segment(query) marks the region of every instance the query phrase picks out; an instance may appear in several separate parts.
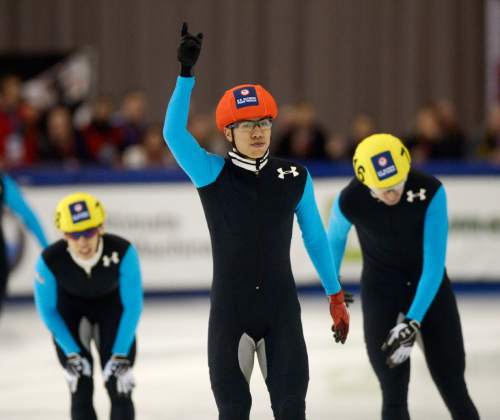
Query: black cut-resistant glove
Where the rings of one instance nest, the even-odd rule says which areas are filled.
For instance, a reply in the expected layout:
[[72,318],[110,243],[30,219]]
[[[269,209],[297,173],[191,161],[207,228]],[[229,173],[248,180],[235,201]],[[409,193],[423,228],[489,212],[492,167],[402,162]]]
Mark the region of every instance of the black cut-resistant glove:
[[180,75],[183,77],[192,77],[192,70],[198,59],[200,54],[203,36],[203,34],[199,33],[195,36],[188,32],[188,24],[184,21],[181,31],[181,38],[177,53],[178,60],[181,64],[181,70]]

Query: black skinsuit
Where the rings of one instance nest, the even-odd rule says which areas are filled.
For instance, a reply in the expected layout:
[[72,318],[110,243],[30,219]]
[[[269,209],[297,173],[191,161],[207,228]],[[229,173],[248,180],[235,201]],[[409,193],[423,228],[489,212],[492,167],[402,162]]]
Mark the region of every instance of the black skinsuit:
[[[361,286],[365,341],[370,362],[379,380],[383,396],[382,419],[387,420],[409,420],[407,400],[410,366],[409,361],[395,368],[389,368],[386,363],[386,354],[380,351],[390,329],[394,327],[399,314],[406,314],[415,296],[423,268],[424,228],[428,207],[441,185],[438,179],[411,169],[400,203],[390,207],[371,196],[370,190],[355,178],[341,193],[338,204],[342,213],[356,228],[363,255],[363,266]],[[480,418],[468,393],[464,377],[465,365],[465,355],[462,333],[457,305],[445,270],[442,282],[423,320],[421,330],[426,360],[433,379],[454,420],[475,420]],[[434,238],[428,237],[427,243]]]
[[299,167],[298,177],[277,178],[277,168],[289,168],[291,163],[271,158],[268,163],[258,174],[236,166],[227,160],[225,166],[215,182],[198,190],[202,201],[212,241],[214,268],[209,326],[208,352],[211,382],[220,412],[220,419],[229,420],[247,419],[251,404],[251,399],[248,384],[240,369],[238,357],[238,346],[244,332],[257,342],[264,337],[267,363],[266,383],[270,393],[275,418],[285,420],[304,419],[305,402],[308,380],[308,364],[300,317],[300,309],[290,263],[290,246],[295,209],[302,196],[306,180],[306,170]]

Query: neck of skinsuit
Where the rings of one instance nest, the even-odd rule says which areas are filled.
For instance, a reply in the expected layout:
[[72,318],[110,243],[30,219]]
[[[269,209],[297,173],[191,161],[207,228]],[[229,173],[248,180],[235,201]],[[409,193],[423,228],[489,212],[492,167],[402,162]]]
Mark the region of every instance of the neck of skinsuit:
[[102,255],[103,249],[103,241],[102,236],[99,240],[98,246],[95,254],[89,259],[82,259],[68,247],[67,249],[73,261],[79,266],[89,275],[93,267],[97,264],[100,259]]
[[235,148],[227,153],[230,158],[232,163],[237,166],[246,170],[253,172],[257,172],[261,170],[268,163],[269,155],[269,148],[262,157],[254,159],[244,155]]

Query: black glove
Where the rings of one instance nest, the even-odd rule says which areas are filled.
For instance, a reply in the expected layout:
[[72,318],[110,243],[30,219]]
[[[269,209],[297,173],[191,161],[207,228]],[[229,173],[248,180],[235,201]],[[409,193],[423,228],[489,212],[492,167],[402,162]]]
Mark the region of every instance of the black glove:
[[344,301],[347,307],[351,306],[349,305],[353,303],[354,303],[354,294],[346,291],[344,289]]
[[420,324],[416,321],[405,318],[401,323],[399,323],[390,331],[386,340],[382,345],[381,350],[388,353],[386,361],[387,365],[391,368],[395,367],[406,361],[409,357],[417,335],[420,329]]
[[203,36],[203,34],[199,33],[195,36],[188,32],[188,26],[186,22],[184,22],[181,31],[181,39],[177,53],[178,60],[181,64],[181,70],[180,75],[183,77],[192,77],[192,68],[196,63],[200,54]]

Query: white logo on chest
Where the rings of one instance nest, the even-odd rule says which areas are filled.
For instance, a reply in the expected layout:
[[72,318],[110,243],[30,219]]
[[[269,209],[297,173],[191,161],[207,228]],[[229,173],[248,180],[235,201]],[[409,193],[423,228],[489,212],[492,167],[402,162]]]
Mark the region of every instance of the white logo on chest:
[[297,172],[297,167],[293,166],[290,166],[290,170],[283,170],[283,168],[278,168],[277,170],[278,174],[278,178],[283,179],[286,177],[284,176],[290,174],[294,176],[292,177],[297,177],[299,174],[298,170]]
[[115,251],[113,252],[112,252],[111,256],[103,255],[102,258],[104,267],[108,267],[112,264],[110,263],[118,264],[120,260],[118,254],[119,253]]
[[420,191],[417,193],[415,193],[411,190],[407,191],[407,201],[411,203],[418,197],[421,200],[419,201],[424,201],[426,198],[426,189],[424,188],[420,188]]

